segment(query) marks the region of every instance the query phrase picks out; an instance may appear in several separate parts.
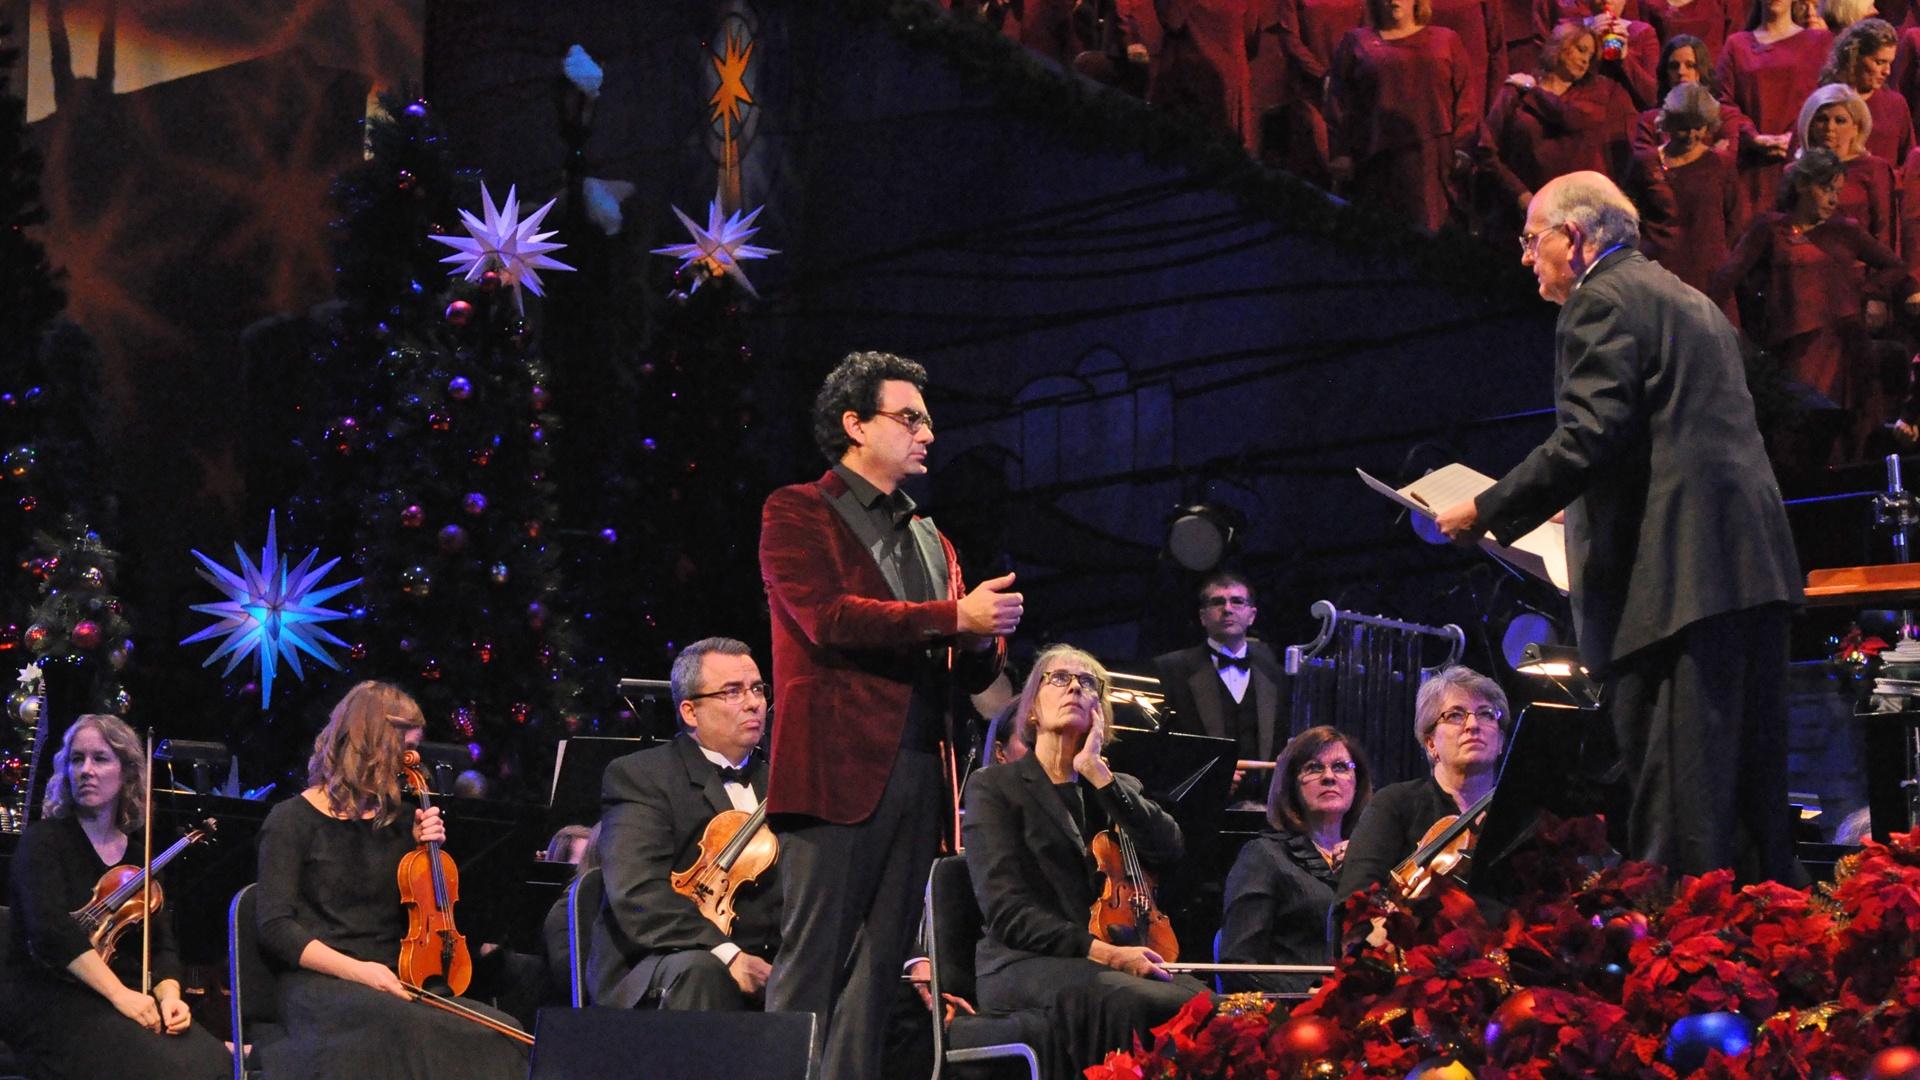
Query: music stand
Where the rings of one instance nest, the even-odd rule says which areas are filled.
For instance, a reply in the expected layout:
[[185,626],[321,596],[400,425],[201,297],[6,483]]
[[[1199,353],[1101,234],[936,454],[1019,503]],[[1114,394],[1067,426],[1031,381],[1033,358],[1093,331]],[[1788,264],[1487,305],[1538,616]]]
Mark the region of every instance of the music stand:
[[1497,872],[1504,862],[1532,836],[1542,810],[1567,818],[1594,812],[1599,808],[1581,800],[1592,800],[1581,764],[1588,733],[1605,722],[1598,710],[1547,708],[1525,708],[1515,721],[1495,789],[1475,841],[1470,891],[1477,895],[1502,896],[1501,887],[1511,883],[1509,876]]
[[1104,749],[1111,768],[1139,778],[1145,793],[1176,819],[1187,838],[1211,836],[1218,831],[1230,789],[1239,749],[1235,740],[1161,730],[1115,727],[1113,740]]
[[590,736],[576,736],[561,741],[559,745],[547,819],[548,835],[568,824],[593,825],[600,818],[602,780],[607,766],[615,759],[657,744],[660,740]]

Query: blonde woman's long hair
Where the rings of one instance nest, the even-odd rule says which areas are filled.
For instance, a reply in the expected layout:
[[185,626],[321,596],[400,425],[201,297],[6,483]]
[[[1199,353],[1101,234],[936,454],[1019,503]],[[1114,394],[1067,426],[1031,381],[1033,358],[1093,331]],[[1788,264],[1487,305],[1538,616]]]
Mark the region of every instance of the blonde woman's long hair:
[[121,782],[115,815],[115,828],[130,835],[144,826],[143,794],[146,784],[145,751],[138,736],[124,720],[108,714],[85,714],[78,717],[68,729],[53,760],[53,770],[43,798],[43,813],[48,819],[71,816],[74,800],[68,766],[75,737],[84,730],[91,729],[98,732],[119,761],[121,772]]
[[400,777],[405,731],[425,723],[415,699],[394,685],[370,680],[352,687],[331,711],[328,723],[316,738],[308,766],[308,784],[321,790],[332,813],[338,816],[357,818],[371,815],[380,826],[392,823],[401,813]]

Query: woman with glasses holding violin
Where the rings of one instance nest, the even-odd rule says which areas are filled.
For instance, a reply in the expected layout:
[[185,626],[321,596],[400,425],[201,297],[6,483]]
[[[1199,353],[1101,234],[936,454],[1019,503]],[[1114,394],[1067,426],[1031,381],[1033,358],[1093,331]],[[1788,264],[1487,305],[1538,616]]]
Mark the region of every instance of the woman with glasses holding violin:
[[1038,655],[1014,712],[1031,752],[1016,762],[976,772],[967,787],[963,833],[965,856],[985,927],[975,958],[980,1012],[1000,1015],[1033,1008],[1051,1009],[1049,1044],[1041,1048],[1045,1075],[1075,1075],[1165,1020],[1205,987],[1188,976],[1172,976],[1160,966],[1169,958],[1145,944],[1118,944],[1096,938],[1089,928],[1095,903],[1103,894],[1088,850],[1097,833],[1117,826],[1147,870],[1170,868],[1183,854],[1182,832],[1171,816],[1145,797],[1136,778],[1111,771],[1101,753],[1113,726],[1107,672],[1093,656],[1069,646],[1054,645]]
[[272,808],[260,832],[256,910],[260,948],[277,974],[278,1004],[288,1037],[261,1049],[266,1075],[276,1080],[429,1080],[521,1080],[528,1058],[522,1046],[485,1027],[419,1002],[395,972],[410,921],[399,892],[398,867],[416,846],[446,838],[438,808],[412,809],[402,800],[402,754],[419,743],[425,730],[421,709],[409,695],[391,684],[369,681],[356,684],[334,707],[308,762],[309,787]]
[[102,938],[97,946],[75,914],[92,906],[97,886],[112,867],[140,866],[146,760],[139,737],[118,717],[90,713],[76,718],[58,748],[44,799],[44,816],[24,830],[10,867],[11,938],[0,980],[0,1028],[10,1046],[33,1061],[32,1075],[50,1078],[216,1078],[230,1073],[230,1058],[218,1039],[194,1023],[182,996],[168,906],[158,907],[151,925],[151,993],[142,990],[142,927],[135,921],[114,945]]
[[[1242,847],[1226,880],[1220,959],[1222,963],[1312,965],[1329,963],[1327,918],[1351,833],[1372,796],[1370,769],[1364,752],[1332,726],[1321,725],[1304,730],[1287,744],[1276,759],[1267,802],[1269,829]],[[1225,991],[1306,992],[1317,978],[1311,975],[1227,973],[1221,976]]]
[[1431,763],[1430,776],[1389,785],[1376,792],[1353,828],[1339,876],[1338,897],[1343,898],[1389,878],[1392,871],[1418,849],[1426,833],[1440,818],[1464,814],[1494,789],[1509,722],[1507,696],[1495,681],[1464,666],[1451,666],[1425,681],[1416,696],[1414,734]]

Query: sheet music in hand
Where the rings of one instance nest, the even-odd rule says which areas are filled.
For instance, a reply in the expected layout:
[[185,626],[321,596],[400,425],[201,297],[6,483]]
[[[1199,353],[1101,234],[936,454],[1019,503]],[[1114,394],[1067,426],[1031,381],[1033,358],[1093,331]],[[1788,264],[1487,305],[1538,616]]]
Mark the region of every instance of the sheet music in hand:
[[[1370,488],[1411,511],[1433,520],[1440,509],[1474,497],[1492,485],[1496,480],[1462,464],[1454,463],[1433,471],[1402,488],[1395,489],[1360,469],[1355,470]],[[1507,546],[1483,535],[1480,547],[1505,563],[1551,584],[1563,594],[1569,593],[1570,580],[1567,566],[1563,524],[1550,520]]]

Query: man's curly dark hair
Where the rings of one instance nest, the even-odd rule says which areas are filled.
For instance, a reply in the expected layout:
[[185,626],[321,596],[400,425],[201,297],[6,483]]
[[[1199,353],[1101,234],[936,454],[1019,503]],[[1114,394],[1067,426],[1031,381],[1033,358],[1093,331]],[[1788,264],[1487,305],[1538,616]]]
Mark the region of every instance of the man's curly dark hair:
[[920,364],[891,353],[862,351],[848,354],[827,376],[815,399],[812,414],[813,433],[817,445],[830,464],[839,462],[851,444],[842,424],[843,413],[852,411],[863,420],[871,418],[878,410],[882,383],[889,380],[907,381],[924,392],[927,379],[926,369]]

